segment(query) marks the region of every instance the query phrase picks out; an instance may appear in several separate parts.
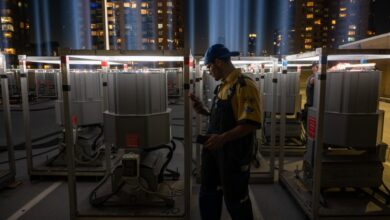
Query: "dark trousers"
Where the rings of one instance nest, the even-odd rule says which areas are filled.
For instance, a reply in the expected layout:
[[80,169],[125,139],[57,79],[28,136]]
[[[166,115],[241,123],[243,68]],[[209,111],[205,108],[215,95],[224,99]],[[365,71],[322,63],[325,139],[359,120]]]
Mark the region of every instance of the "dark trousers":
[[218,220],[221,218],[222,204],[222,198],[224,198],[225,203],[232,220],[252,220],[253,218],[251,203],[248,192],[248,187],[250,171],[247,166],[247,170],[234,155],[234,151],[225,148],[221,148],[212,152],[203,148],[202,155],[202,166],[201,173],[202,177],[201,186],[199,197],[199,203],[202,220]]

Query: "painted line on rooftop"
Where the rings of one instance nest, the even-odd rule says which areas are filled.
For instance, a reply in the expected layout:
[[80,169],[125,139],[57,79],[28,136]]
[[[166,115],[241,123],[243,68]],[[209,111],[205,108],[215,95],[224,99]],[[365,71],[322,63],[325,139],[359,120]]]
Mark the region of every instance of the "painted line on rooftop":
[[264,218],[261,213],[259,209],[259,206],[255,198],[251,189],[251,187],[249,187],[249,196],[252,204],[253,216],[255,220],[264,220]]
[[54,183],[31,200],[18,210],[12,215],[6,220],[14,220],[18,219],[26,213],[37,204],[52,192],[60,186],[63,182],[64,181],[60,181]]

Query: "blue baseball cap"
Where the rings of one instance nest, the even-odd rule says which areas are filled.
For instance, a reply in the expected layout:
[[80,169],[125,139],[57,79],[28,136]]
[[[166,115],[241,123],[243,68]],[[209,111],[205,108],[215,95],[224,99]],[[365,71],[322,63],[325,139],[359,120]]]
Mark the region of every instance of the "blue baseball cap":
[[209,47],[204,56],[204,64],[207,65],[211,63],[217,58],[225,58],[233,56],[239,56],[240,53],[236,51],[232,52],[231,52],[222,44],[215,44],[210,47]]

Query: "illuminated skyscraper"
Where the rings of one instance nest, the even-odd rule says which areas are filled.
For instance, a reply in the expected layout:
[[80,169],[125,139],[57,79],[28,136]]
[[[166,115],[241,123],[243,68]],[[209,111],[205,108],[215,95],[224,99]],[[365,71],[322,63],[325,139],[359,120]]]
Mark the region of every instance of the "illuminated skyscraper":
[[370,32],[368,27],[370,14],[370,0],[341,0],[337,1],[315,0],[303,0],[301,4],[303,13],[300,14],[302,22],[296,26],[300,33],[300,41],[301,43],[299,51],[305,51],[312,50],[319,47],[325,47],[333,49],[337,48],[339,45],[358,40],[367,37]]
[[289,15],[287,20],[294,22],[290,25],[286,25],[287,30],[279,30],[274,33],[274,51],[283,54],[300,53],[298,52],[309,51],[321,47],[333,49],[337,48],[339,45],[365,38],[375,33],[369,25],[369,22],[372,16],[371,11],[374,0],[339,0],[335,1],[323,0],[288,0],[289,11],[282,13]]
[[257,35],[253,33],[251,33],[250,35],[249,33],[248,44],[248,55],[251,56],[255,56],[256,52],[256,41]]
[[[172,50],[182,49],[184,46],[184,6],[181,0],[108,0],[106,5],[108,25],[109,41],[110,49],[135,50],[153,50],[157,49]],[[101,0],[91,0],[91,32],[93,49],[104,49],[104,33],[103,16],[104,12]]]
[[0,0],[0,16],[1,20],[0,41],[0,50],[7,55],[7,61],[8,65],[17,63],[17,54],[25,54],[29,48],[30,22],[27,16],[28,3],[24,0],[15,1],[11,0]]

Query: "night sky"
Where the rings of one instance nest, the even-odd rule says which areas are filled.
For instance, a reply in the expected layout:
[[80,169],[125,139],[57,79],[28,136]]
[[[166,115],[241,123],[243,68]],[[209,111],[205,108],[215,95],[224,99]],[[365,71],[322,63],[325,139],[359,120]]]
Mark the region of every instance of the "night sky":
[[[40,5],[39,24],[37,21],[37,16],[31,16],[32,26],[32,32],[34,32],[33,26],[37,24],[41,25],[40,31],[42,32],[46,29],[42,28],[44,24],[43,19],[42,4],[46,1],[48,4],[49,12],[47,13],[49,18],[48,22],[49,26],[50,34],[46,35],[51,39],[46,39],[45,34],[41,34],[42,41],[55,41],[59,43],[61,47],[72,47],[72,42],[75,36],[73,27],[72,26],[72,7],[71,3],[76,0],[27,0],[30,2],[31,15],[34,15],[34,6],[38,1]],[[249,2],[250,7],[249,14],[249,31],[253,32],[256,19],[264,19],[264,28],[263,32],[264,46],[269,52],[272,47],[272,39],[274,30],[279,29],[280,23],[280,18],[278,15],[279,5],[282,0],[243,0]],[[188,33],[196,39],[194,52],[200,54],[208,47],[208,42],[207,40],[209,36],[208,23],[209,18],[207,14],[208,6],[211,0],[194,0],[195,15],[194,28],[193,33]],[[380,34],[390,32],[390,15],[389,11],[390,5],[390,0],[376,0],[375,13],[375,22],[374,26],[376,30],[376,34]],[[254,5],[260,1],[264,2],[265,12],[259,12]],[[31,41],[34,42],[37,35],[33,33]]]

